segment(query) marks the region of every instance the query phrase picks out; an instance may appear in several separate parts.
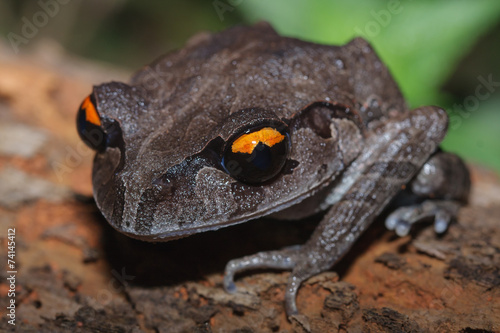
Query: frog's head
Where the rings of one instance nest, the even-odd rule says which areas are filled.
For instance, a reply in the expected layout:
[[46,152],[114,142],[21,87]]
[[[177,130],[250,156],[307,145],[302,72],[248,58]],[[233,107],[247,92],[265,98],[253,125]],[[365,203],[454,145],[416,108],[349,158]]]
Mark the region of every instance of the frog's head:
[[331,182],[359,153],[361,136],[359,120],[354,112],[345,106],[323,102],[317,102],[306,106],[288,117],[278,117],[276,110],[256,107],[241,109],[214,122],[205,121],[201,118],[177,118],[164,110],[155,110],[143,89],[120,83],[110,83],[95,87],[93,93],[83,101],[78,115],[77,124],[81,139],[97,152],[94,162],[93,175],[94,196],[99,209],[114,228],[133,237],[149,240],[166,240],[245,221],[282,210],[310,196]]
[[[97,206],[113,227],[133,237],[148,240],[166,240],[242,222],[279,211],[296,204],[331,184],[359,153],[362,147],[362,122],[354,108],[360,109],[358,102],[371,93],[364,85],[358,97],[359,84],[350,77],[363,77],[342,66],[335,59],[350,59],[342,50],[280,37],[267,26],[257,26],[250,28],[235,28],[223,34],[198,37],[182,50],[171,54],[146,67],[135,76],[130,85],[114,82],[94,87],[92,94],[84,101],[78,115],[78,127],[81,138],[97,151],[93,168],[93,189]],[[384,71],[383,65],[373,70]],[[359,53],[372,55],[354,48]]]

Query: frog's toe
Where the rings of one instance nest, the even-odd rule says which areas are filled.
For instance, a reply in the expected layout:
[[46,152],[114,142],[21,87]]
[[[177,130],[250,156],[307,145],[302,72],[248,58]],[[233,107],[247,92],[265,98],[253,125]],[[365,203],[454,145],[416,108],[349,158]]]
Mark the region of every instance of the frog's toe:
[[232,293],[236,292],[236,287],[234,283],[234,276],[238,273],[253,269],[266,268],[290,270],[294,268],[296,260],[295,259],[299,246],[295,246],[276,251],[262,252],[229,261],[226,266],[224,280],[224,287],[227,292]]
[[398,236],[402,237],[408,234],[411,228],[412,223],[414,223],[417,212],[419,205],[414,206],[406,207],[401,207],[397,209],[386,218],[385,223],[386,228],[390,230],[394,230]]
[[285,308],[288,318],[290,318],[298,315],[299,313],[296,302],[298,290],[302,283],[308,279],[326,270],[333,265],[329,255],[324,256],[319,252],[313,250],[312,252],[307,252],[302,254],[303,257],[297,258],[297,263],[288,278],[287,284],[287,288],[285,292]]
[[387,229],[394,230],[397,235],[401,237],[408,235],[413,224],[430,218],[434,218],[434,231],[439,234],[445,232],[450,224],[453,218],[457,213],[460,206],[459,202],[449,201],[439,201],[427,200],[420,204],[398,208],[387,217],[385,223]]
[[448,228],[453,218],[456,214],[452,216],[451,212],[447,211],[448,210],[441,209],[435,214],[434,229],[436,233],[440,234],[445,232]]
[[409,234],[409,232],[411,229],[411,223],[405,220],[399,220],[394,230],[396,234],[400,237],[403,237]]
[[298,290],[302,283],[310,277],[316,274],[316,272],[311,273],[306,271],[300,267],[293,270],[288,279],[286,292],[285,293],[285,310],[288,317],[296,316],[299,312],[297,307],[296,300]]
[[237,290],[236,286],[234,282],[234,273],[230,272],[228,272],[228,268],[226,266],[226,271],[224,277],[224,282],[223,280],[224,286],[225,291],[231,294],[235,293]]

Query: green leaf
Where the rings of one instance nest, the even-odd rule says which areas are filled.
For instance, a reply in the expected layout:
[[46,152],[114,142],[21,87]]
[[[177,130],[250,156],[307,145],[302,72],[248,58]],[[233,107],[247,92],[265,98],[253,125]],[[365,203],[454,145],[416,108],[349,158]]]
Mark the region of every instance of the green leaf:
[[500,170],[500,111],[500,96],[480,103],[480,107],[472,112],[453,113],[450,117],[450,127],[446,137],[442,145],[445,150],[455,152],[463,156],[467,156],[468,160]]

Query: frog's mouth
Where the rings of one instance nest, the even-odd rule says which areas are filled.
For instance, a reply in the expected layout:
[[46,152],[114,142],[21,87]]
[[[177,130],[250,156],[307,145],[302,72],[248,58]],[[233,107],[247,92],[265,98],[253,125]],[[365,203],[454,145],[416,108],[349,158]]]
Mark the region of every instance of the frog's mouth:
[[[125,232],[121,229],[120,231],[130,237],[146,241],[157,242],[164,242],[187,237],[199,233],[210,231],[214,231],[223,228],[239,224],[273,214],[284,210],[295,205],[299,204],[304,200],[313,196],[324,189],[328,189],[328,191],[324,193],[329,193],[331,187],[334,187],[337,182],[332,179],[336,177],[334,174],[331,178],[321,183],[307,191],[275,206],[271,206],[265,209],[237,216],[221,222],[215,221],[209,221],[204,225],[188,228],[181,230],[174,230],[147,235],[140,235],[133,233]],[[320,203],[322,198],[318,198],[318,203]]]

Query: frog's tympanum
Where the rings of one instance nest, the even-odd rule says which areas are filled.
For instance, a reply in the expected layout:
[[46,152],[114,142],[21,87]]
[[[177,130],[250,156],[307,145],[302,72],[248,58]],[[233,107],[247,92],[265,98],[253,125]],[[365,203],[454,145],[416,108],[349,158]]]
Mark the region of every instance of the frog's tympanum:
[[400,235],[407,235],[413,223],[426,219],[433,219],[436,233],[444,232],[460,206],[467,201],[470,184],[467,168],[457,156],[441,151],[438,146],[447,131],[447,113],[439,107],[429,106],[409,110],[396,84],[388,70],[365,40],[357,38],[343,46],[322,45],[279,36],[268,24],[260,23],[251,27],[236,27],[220,33],[196,35],[183,49],[168,54],[137,72],[129,84],[113,82],[95,86],[91,95],[84,100],[77,117],[78,131],[83,140],[96,151],[93,169],[94,200],[104,216],[115,229],[131,237],[149,241],[166,241],[244,222],[268,215],[278,218],[303,218],[321,211],[326,213],[306,244],[232,260],[226,266],[224,285],[229,292],[235,291],[234,273],[256,268],[273,268],[290,270],[285,299],[287,314],[297,314],[295,298],[302,281],[332,267],[390,202],[392,211],[386,217],[386,226]]

